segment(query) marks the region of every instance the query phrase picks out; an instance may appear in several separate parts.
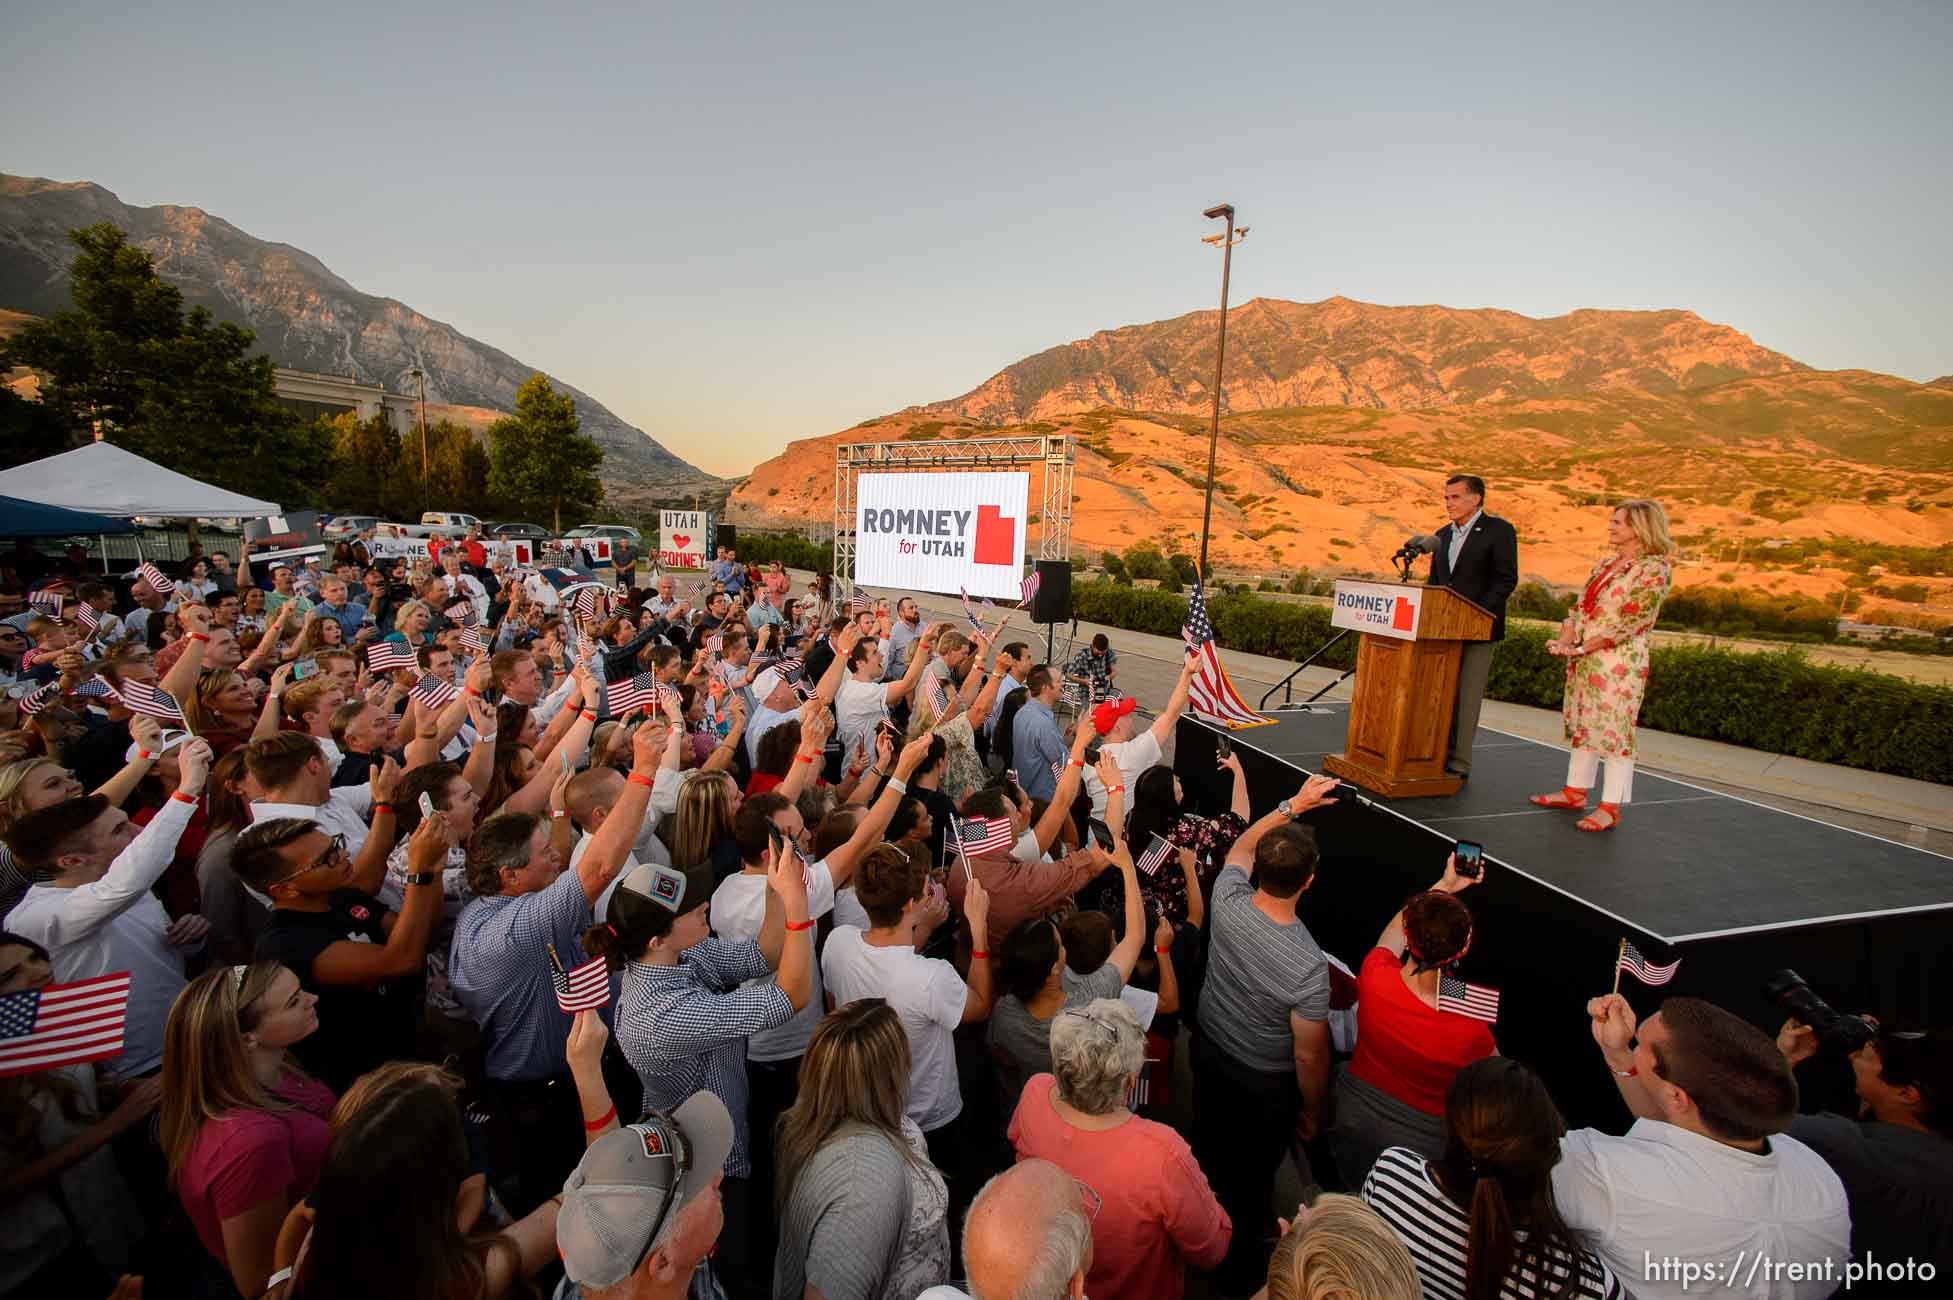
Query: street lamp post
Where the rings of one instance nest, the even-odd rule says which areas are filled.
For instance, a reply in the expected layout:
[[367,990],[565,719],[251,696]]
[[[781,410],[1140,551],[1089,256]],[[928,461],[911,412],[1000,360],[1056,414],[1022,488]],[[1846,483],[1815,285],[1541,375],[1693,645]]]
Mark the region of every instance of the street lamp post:
[[1222,247],[1224,255],[1219,327],[1210,437],[1210,453],[1206,482],[1199,564],[1203,581],[1207,571],[1209,535],[1216,463],[1224,365],[1231,252],[1232,247],[1246,237],[1249,228],[1242,226],[1237,233],[1234,224],[1235,210],[1232,204],[1221,204],[1206,210],[1203,214],[1207,219],[1224,219],[1227,225],[1223,234],[1203,237],[1203,242]]
[[425,376],[423,370],[416,365],[409,373],[417,381],[417,420],[418,424],[422,466],[423,509],[427,508],[428,500],[427,491],[428,459],[425,418]]

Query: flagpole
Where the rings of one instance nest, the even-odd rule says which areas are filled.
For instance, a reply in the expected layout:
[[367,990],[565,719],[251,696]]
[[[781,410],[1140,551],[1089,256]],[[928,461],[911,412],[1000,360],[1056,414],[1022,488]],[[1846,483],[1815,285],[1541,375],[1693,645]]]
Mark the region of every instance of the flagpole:
[[1205,211],[1203,215],[1209,219],[1224,218],[1226,225],[1224,235],[1217,237],[1208,237],[1202,242],[1220,242],[1224,255],[1216,369],[1213,395],[1209,461],[1207,470],[1199,562],[1203,572],[1207,564],[1213,490],[1217,456],[1219,422],[1222,394],[1231,256],[1231,250],[1236,242],[1234,222],[1235,210],[1232,204],[1221,204]]
[[1617,960],[1614,974],[1613,993],[1618,995],[1621,976],[1625,953],[1626,941],[1624,936],[1620,941],[1617,951]]

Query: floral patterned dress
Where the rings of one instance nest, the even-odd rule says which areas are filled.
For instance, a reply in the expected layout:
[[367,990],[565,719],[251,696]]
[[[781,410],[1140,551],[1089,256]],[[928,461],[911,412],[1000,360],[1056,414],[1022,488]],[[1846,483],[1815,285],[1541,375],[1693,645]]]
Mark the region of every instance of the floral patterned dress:
[[1649,636],[1672,579],[1672,564],[1665,556],[1644,556],[1626,560],[1616,558],[1597,563],[1584,592],[1569,615],[1575,644],[1598,636],[1612,643],[1604,650],[1568,659],[1563,711],[1566,737],[1572,746],[1613,758],[1633,758],[1635,724],[1644,697],[1649,663]]

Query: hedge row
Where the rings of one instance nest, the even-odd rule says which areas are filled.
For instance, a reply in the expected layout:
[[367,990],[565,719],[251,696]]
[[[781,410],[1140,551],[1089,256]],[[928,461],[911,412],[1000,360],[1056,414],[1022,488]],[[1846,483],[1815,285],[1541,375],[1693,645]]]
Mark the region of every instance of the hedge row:
[[[1742,653],[1676,645],[1654,650],[1641,723],[1655,730],[1945,784],[1953,784],[1953,688],[1918,684],[1864,669],[1846,669],[1811,663],[1799,650]],[[1224,647],[1300,662],[1331,637],[1328,607],[1267,602],[1245,594],[1214,598],[1209,604],[1210,617]],[[1561,707],[1565,662],[1546,653],[1547,630],[1513,625],[1496,651],[1486,693],[1493,699],[1549,709]],[[1074,611],[1081,620],[1162,636],[1177,636],[1185,622],[1187,600],[1177,595],[1104,583],[1074,585]],[[1347,638],[1316,662],[1342,670],[1355,663],[1355,638]]]

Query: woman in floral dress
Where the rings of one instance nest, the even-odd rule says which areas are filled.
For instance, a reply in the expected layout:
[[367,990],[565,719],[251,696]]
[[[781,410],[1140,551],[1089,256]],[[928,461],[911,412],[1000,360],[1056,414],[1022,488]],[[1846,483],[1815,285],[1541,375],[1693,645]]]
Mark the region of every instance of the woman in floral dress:
[[1609,520],[1609,539],[1615,554],[1597,564],[1584,590],[1547,650],[1568,660],[1563,710],[1565,733],[1572,748],[1567,783],[1559,793],[1532,796],[1532,803],[1544,807],[1583,810],[1602,759],[1607,764],[1601,803],[1576,825],[1583,831],[1608,831],[1620,822],[1620,806],[1630,800],[1634,760],[1634,731],[1648,676],[1650,634],[1671,581],[1674,544],[1660,503],[1636,498],[1616,507]]

